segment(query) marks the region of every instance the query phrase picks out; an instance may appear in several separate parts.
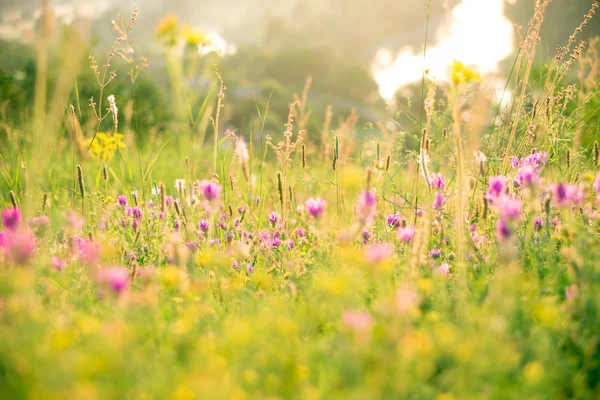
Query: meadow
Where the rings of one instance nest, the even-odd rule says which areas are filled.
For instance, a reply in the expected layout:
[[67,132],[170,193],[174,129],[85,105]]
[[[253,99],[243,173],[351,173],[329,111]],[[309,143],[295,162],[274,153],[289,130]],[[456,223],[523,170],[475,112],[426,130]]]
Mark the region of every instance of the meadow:
[[[117,38],[106,54],[84,55],[76,37],[67,40],[57,72],[38,64],[35,98],[27,101],[20,120],[14,107],[18,93],[2,101],[0,274],[0,398],[7,399],[553,399],[591,399],[600,397],[600,154],[597,138],[600,132],[600,41],[579,39],[600,5],[596,0],[571,37],[541,69],[536,58],[547,0],[538,0],[530,25],[524,28],[502,103],[491,94],[490,82],[459,60],[449,66],[449,82],[434,81],[424,72],[417,105],[407,101],[382,121],[363,120],[355,111],[335,119],[330,108],[312,113],[310,80],[280,108],[261,98],[238,129],[227,122],[233,112],[225,74],[200,58],[176,56],[176,45],[208,46],[205,34],[180,27],[176,18],[167,16],[158,27],[155,40],[164,48],[164,65],[170,77],[168,97],[137,111],[144,98],[139,83],[152,61],[133,52],[136,14],[113,22]],[[93,85],[91,99],[84,98],[75,75],[75,58],[84,57]],[[204,92],[186,83],[186,76],[208,70],[212,80]],[[153,123],[143,116],[164,113],[168,106],[171,120]],[[52,45],[42,41],[37,48],[38,60],[47,57]],[[51,86],[45,82],[49,73],[57,74]]]

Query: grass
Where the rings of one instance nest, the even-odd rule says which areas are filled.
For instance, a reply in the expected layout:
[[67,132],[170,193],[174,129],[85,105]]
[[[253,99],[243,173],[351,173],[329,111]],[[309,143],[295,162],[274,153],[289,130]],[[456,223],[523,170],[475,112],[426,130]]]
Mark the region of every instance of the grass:
[[[457,62],[451,68],[451,83],[422,81],[429,88],[426,125],[414,117],[412,124],[420,139],[416,150],[407,145],[408,133],[382,127],[381,134],[365,139],[358,134],[354,115],[337,123],[327,116],[323,133],[306,130],[310,103],[309,85],[291,103],[284,134],[264,130],[270,106],[257,110],[257,129],[246,139],[228,129],[224,107],[229,107],[220,74],[216,79],[222,89],[208,93],[195,111],[190,103],[177,127],[186,130],[177,137],[157,136],[145,143],[134,142],[132,123],[123,123],[127,110],[116,97],[118,112],[95,106],[90,124],[78,126],[82,111],[68,113],[65,123],[52,125],[43,140],[8,145],[1,153],[3,207],[0,237],[0,398],[171,398],[175,399],[314,398],[408,398],[445,400],[471,398],[597,398],[600,394],[600,268],[595,260],[600,241],[598,156],[589,150],[597,147],[599,91],[596,80],[600,62],[593,47],[554,60],[540,88],[529,85],[535,45],[517,55],[513,86],[519,88],[508,111],[486,99],[486,85],[475,71]],[[123,147],[111,131],[99,132],[103,119],[123,132]],[[37,122],[13,128],[35,138],[41,132]],[[535,41],[540,10],[525,40]],[[69,129],[89,138],[114,138],[87,144]],[[111,90],[103,78],[99,82],[100,98]],[[207,130],[213,130],[212,146],[203,146]],[[476,119],[484,111],[502,118]]]

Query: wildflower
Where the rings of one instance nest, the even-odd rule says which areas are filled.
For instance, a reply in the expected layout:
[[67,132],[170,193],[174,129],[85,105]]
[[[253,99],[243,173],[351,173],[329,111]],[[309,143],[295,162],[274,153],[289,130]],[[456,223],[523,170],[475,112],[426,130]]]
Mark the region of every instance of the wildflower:
[[254,267],[253,264],[249,263],[248,264],[247,269],[249,273],[252,273],[254,271]]
[[502,176],[496,176],[494,177],[490,177],[488,186],[487,197],[488,201],[492,204],[494,204],[494,202],[499,196],[503,194],[505,190],[504,177]]
[[345,311],[342,315],[342,324],[348,328],[354,331],[361,332],[365,332],[371,329],[373,323],[372,318],[370,314],[366,312],[361,312]]
[[288,242],[288,249],[291,250],[295,248],[295,243],[294,241],[290,239]]
[[209,228],[209,223],[207,220],[203,219],[198,223],[198,225],[200,230],[204,232],[207,232]]
[[20,228],[22,229],[10,230],[3,233],[2,242],[3,248],[6,254],[11,261],[18,265],[28,265],[36,250],[34,234],[27,228]]
[[414,226],[407,226],[402,228],[401,228],[398,233],[398,239],[403,242],[407,243],[411,242],[413,238],[415,233],[415,229]]
[[388,259],[394,254],[395,250],[391,244],[387,243],[381,244],[375,244],[371,245],[365,249],[365,256],[366,260],[370,263],[379,263]]
[[402,218],[400,214],[401,213],[396,213],[392,214],[389,214],[386,219],[386,221],[387,225],[395,229],[396,229],[401,226]]
[[449,263],[444,261],[439,266],[435,268],[434,272],[437,274],[447,277],[451,277],[450,270],[450,265]]
[[365,244],[369,242],[372,236],[368,229],[364,228],[361,234],[363,239],[363,244]]
[[99,283],[108,286],[115,294],[119,294],[126,290],[128,286],[129,282],[129,273],[127,269],[123,267],[112,267],[108,268],[104,268],[99,271],[97,277]]
[[216,182],[207,180],[197,181],[194,185],[194,191],[196,195],[202,195],[207,201],[211,202],[216,199],[220,196],[222,190],[222,186]]
[[555,204],[559,206],[567,206],[577,204],[583,202],[585,198],[584,188],[582,185],[570,184],[564,184],[560,183],[551,186],[552,195],[552,199]]
[[502,196],[499,202],[498,207],[501,218],[511,220],[519,218],[521,214],[522,207],[522,203],[520,199],[514,197],[508,196]]
[[432,249],[429,253],[429,257],[436,259],[440,258],[441,254],[441,249],[437,248],[438,249]]
[[51,260],[52,267],[58,271],[59,271],[63,270],[66,265],[66,262],[62,260],[55,256],[53,256]]
[[101,250],[100,243],[76,237],[77,244],[78,248],[79,257],[81,261],[85,264],[91,266],[95,266],[99,262]]
[[541,230],[543,226],[543,220],[541,216],[537,216],[534,221],[534,229],[537,230]]
[[312,197],[305,201],[305,208],[312,217],[316,219],[324,213],[326,202],[324,199],[320,198],[314,198]]
[[239,267],[239,263],[238,261],[234,259],[232,264],[232,268],[234,269],[238,269]]
[[430,186],[438,189],[442,189],[445,187],[445,183],[442,174],[438,172],[439,173],[433,173],[430,182]]
[[137,207],[129,207],[131,208],[127,208],[126,212],[127,216],[130,216],[137,220],[142,218],[143,213],[141,209]]
[[508,224],[508,222],[501,218],[500,217],[497,221],[496,226],[496,230],[498,239],[502,241],[510,237],[511,233],[510,228]]
[[166,206],[173,206],[174,202],[174,198],[170,195],[165,197],[165,202]]
[[15,208],[8,208],[3,210],[2,213],[3,226],[7,229],[13,231],[17,229],[21,225],[22,221],[22,216],[21,212],[19,208],[13,207]]
[[127,197],[123,195],[119,195],[118,198],[118,204],[123,207],[126,207],[128,203],[127,198]]
[[35,217],[29,220],[30,225],[32,229],[36,236],[41,237],[45,235],[49,228],[50,222],[49,218],[46,216],[42,216],[38,217]]
[[269,215],[268,219],[272,226],[275,226],[279,219],[279,216],[278,212],[274,211]]
[[436,198],[433,204],[433,208],[436,210],[440,210],[442,208],[445,203],[445,201],[444,197],[442,193],[438,193],[436,196]]
[[186,43],[188,46],[193,47],[203,46],[208,43],[207,35],[203,32],[199,30],[192,28],[188,26],[185,26],[182,33]]
[[295,231],[295,235],[299,238],[304,238],[306,235],[306,230],[303,228],[302,227],[298,227]]
[[360,222],[364,224],[369,224],[374,217],[377,211],[377,203],[375,193],[368,190],[363,192],[359,196],[359,201],[357,213]]

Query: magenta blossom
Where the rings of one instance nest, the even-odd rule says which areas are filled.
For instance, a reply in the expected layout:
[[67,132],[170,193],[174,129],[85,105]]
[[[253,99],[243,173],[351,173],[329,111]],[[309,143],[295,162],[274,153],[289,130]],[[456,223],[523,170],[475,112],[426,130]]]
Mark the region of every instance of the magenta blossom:
[[210,202],[217,199],[220,195],[222,190],[222,186],[218,182],[206,180],[201,180],[203,181],[197,182],[197,188],[203,197]]
[[430,182],[430,186],[431,186],[438,189],[442,189],[445,187],[445,183],[442,174],[438,172],[439,173],[433,173]]
[[398,239],[403,242],[407,243],[411,242],[413,238],[415,233],[415,229],[414,226],[407,226],[400,229],[399,228],[398,235]]
[[551,186],[552,195],[552,199],[555,204],[559,206],[569,206],[577,204],[583,202],[585,198],[585,194],[583,185],[571,184],[565,184],[559,183]]
[[269,221],[273,226],[277,223],[279,219],[279,215],[278,212],[274,211],[269,215]]
[[324,199],[320,198],[314,198],[312,197],[305,201],[305,207],[308,212],[313,218],[317,218],[323,214],[325,209],[326,202]]
[[387,225],[395,229],[396,229],[401,226],[402,221],[402,217],[400,213],[395,213],[393,214],[389,214],[386,219],[386,221]]
[[20,228],[22,229],[10,230],[3,232],[2,243],[3,250],[11,261],[18,265],[28,265],[35,253],[36,247],[35,238],[30,229],[26,228]]
[[9,230],[15,230],[21,225],[22,221],[22,215],[20,209],[15,207],[16,208],[8,208],[3,210],[2,213],[3,226]]
[[596,192],[596,193],[600,193],[600,174],[599,172],[596,176],[595,180],[593,184],[593,187]]
[[433,208],[436,210],[441,210],[444,204],[445,204],[445,200],[443,195],[442,193],[438,193],[433,204]]
[[486,194],[486,197],[491,204],[495,203],[496,199],[502,195],[506,189],[504,182],[505,178],[502,176],[489,177],[489,183],[488,190]]
[[112,267],[108,268],[104,268],[99,271],[97,277],[99,283],[109,287],[115,294],[119,294],[126,290],[128,286],[129,282],[129,272],[126,268],[122,267]]
[[76,238],[80,260],[85,264],[89,266],[96,266],[100,259],[101,250],[101,246],[99,242],[96,242],[77,237]]

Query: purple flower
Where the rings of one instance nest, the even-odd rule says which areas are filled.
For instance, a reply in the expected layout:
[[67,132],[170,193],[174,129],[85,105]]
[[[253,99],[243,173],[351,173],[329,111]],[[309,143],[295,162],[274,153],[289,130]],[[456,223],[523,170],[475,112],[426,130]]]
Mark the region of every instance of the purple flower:
[[199,225],[199,229],[204,232],[207,232],[209,228],[209,223],[207,220],[203,219],[197,224]]
[[497,221],[496,226],[496,230],[497,236],[500,241],[503,241],[510,237],[511,233],[510,228],[507,222],[501,218],[500,217]]
[[430,185],[435,188],[439,189],[443,189],[445,187],[445,183],[442,174],[438,172],[439,173],[433,173],[431,178]]
[[499,210],[500,218],[503,219],[508,219],[510,220],[519,218],[521,214],[522,208],[522,203],[520,199],[509,196],[501,196],[497,206]]
[[252,273],[254,271],[254,267],[253,264],[249,263],[248,264],[247,269],[249,273]]
[[127,197],[123,195],[119,195],[118,198],[118,204],[123,207],[127,206],[128,203],[127,198]]
[[295,248],[295,243],[294,241],[290,239],[288,242],[288,249],[291,250]]
[[542,229],[543,225],[543,220],[541,216],[537,216],[534,221],[534,228],[535,230],[539,230]]
[[305,207],[308,212],[312,217],[316,219],[324,213],[326,202],[324,199],[320,198],[314,198],[312,197],[305,201]]
[[99,283],[109,287],[114,293],[119,294],[126,290],[128,286],[129,282],[129,273],[127,269],[123,267],[112,267],[108,268],[104,268],[99,271],[97,277]]
[[400,213],[395,213],[393,214],[389,214],[386,219],[386,221],[387,225],[395,229],[396,229],[400,226],[402,221],[402,217]]
[[436,210],[440,210],[442,208],[445,203],[445,201],[444,197],[442,193],[438,193],[436,196],[436,198],[433,204],[433,208]]
[[372,237],[372,236],[368,229],[364,228],[361,234],[363,239],[363,244],[365,244],[369,242]]
[[279,215],[278,212],[274,211],[269,215],[269,221],[273,226],[277,223],[279,219]]
[[141,219],[143,214],[142,210],[140,208],[136,207],[129,207],[131,208],[127,208],[126,211],[127,216],[130,216],[134,218],[135,219]]
[[491,204],[494,204],[495,200],[503,194],[505,190],[504,177],[502,176],[497,176],[493,177],[490,177],[489,182],[487,194],[487,198]]
[[8,208],[3,210],[2,213],[3,226],[7,229],[13,231],[17,229],[21,225],[22,221],[22,215],[20,209],[15,207],[16,208]]
[[441,249],[437,248],[439,249],[433,249],[429,252],[429,256],[432,258],[437,259],[441,256]]
[[214,181],[202,180],[203,181],[197,182],[197,186],[200,192],[204,198],[210,202],[216,199],[220,196],[222,190],[222,186],[218,183]]
[[398,239],[403,242],[407,243],[411,242],[413,238],[415,233],[415,229],[414,226],[407,226],[400,229],[399,228],[398,235]]
[[559,183],[551,186],[552,195],[552,199],[555,204],[559,206],[567,206],[577,204],[583,202],[585,198],[585,194],[583,185],[569,184],[565,184]]
[[169,195],[165,197],[165,204],[168,206],[172,206],[174,202],[174,198],[171,196]]
[[306,230],[303,228],[302,227],[298,227],[295,231],[295,235],[299,238],[304,238],[306,235]]

